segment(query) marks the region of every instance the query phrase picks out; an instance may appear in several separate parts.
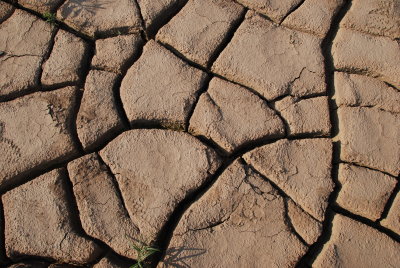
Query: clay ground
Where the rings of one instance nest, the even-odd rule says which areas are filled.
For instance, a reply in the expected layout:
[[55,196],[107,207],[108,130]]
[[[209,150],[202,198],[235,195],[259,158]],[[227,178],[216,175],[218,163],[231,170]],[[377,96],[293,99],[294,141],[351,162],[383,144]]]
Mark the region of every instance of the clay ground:
[[128,267],[141,258],[131,245],[142,242],[161,250],[146,261],[146,266],[154,267],[400,267],[400,1],[393,0],[19,0],[0,0],[0,267]]

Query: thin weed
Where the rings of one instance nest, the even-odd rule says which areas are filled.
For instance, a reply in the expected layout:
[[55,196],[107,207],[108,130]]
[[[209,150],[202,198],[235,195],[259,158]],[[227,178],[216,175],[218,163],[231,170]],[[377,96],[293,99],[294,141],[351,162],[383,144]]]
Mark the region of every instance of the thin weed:
[[137,263],[129,267],[132,268],[143,268],[147,267],[148,263],[147,262],[149,257],[157,252],[160,252],[160,250],[156,248],[152,247],[145,243],[141,241],[136,242],[138,243],[132,243],[132,249],[134,249],[137,253]]
[[45,12],[44,14],[43,12],[43,17],[46,21],[47,22],[53,25],[57,24],[56,23],[56,17],[55,13]]

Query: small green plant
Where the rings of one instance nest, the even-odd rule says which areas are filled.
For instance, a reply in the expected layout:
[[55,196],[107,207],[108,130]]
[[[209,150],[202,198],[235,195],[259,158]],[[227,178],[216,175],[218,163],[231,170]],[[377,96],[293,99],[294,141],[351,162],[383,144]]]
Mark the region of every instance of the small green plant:
[[44,13],[43,14],[44,19],[46,19],[46,23],[47,22],[51,24],[56,24],[56,17],[55,13],[46,12]]
[[146,260],[152,255],[157,252],[159,252],[161,251],[157,249],[150,246],[143,242],[139,241],[136,243],[132,243],[132,247],[137,253],[137,263],[129,267],[132,268],[142,268],[146,267]]

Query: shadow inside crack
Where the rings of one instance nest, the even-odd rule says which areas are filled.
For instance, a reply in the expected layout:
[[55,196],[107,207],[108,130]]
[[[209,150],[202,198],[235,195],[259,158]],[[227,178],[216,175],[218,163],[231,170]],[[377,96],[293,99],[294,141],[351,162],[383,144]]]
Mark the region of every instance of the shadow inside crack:
[[167,267],[186,268],[190,268],[190,264],[189,266],[185,261],[188,259],[197,257],[202,255],[206,253],[207,251],[206,249],[196,248],[190,248],[183,246],[179,247],[174,247],[167,249],[164,259],[160,262],[162,263],[161,267]]

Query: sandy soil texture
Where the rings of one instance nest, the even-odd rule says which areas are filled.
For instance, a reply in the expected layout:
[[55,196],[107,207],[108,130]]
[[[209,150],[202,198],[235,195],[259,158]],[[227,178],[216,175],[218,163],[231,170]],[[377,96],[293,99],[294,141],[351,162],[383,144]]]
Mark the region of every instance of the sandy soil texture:
[[[258,267],[279,268],[290,267],[353,268],[400,267],[400,0],[28,0],[0,0],[0,266],[13,268],[68,267],[122,268],[132,267]],[[157,249],[148,259],[142,255],[150,252],[149,247]]]

